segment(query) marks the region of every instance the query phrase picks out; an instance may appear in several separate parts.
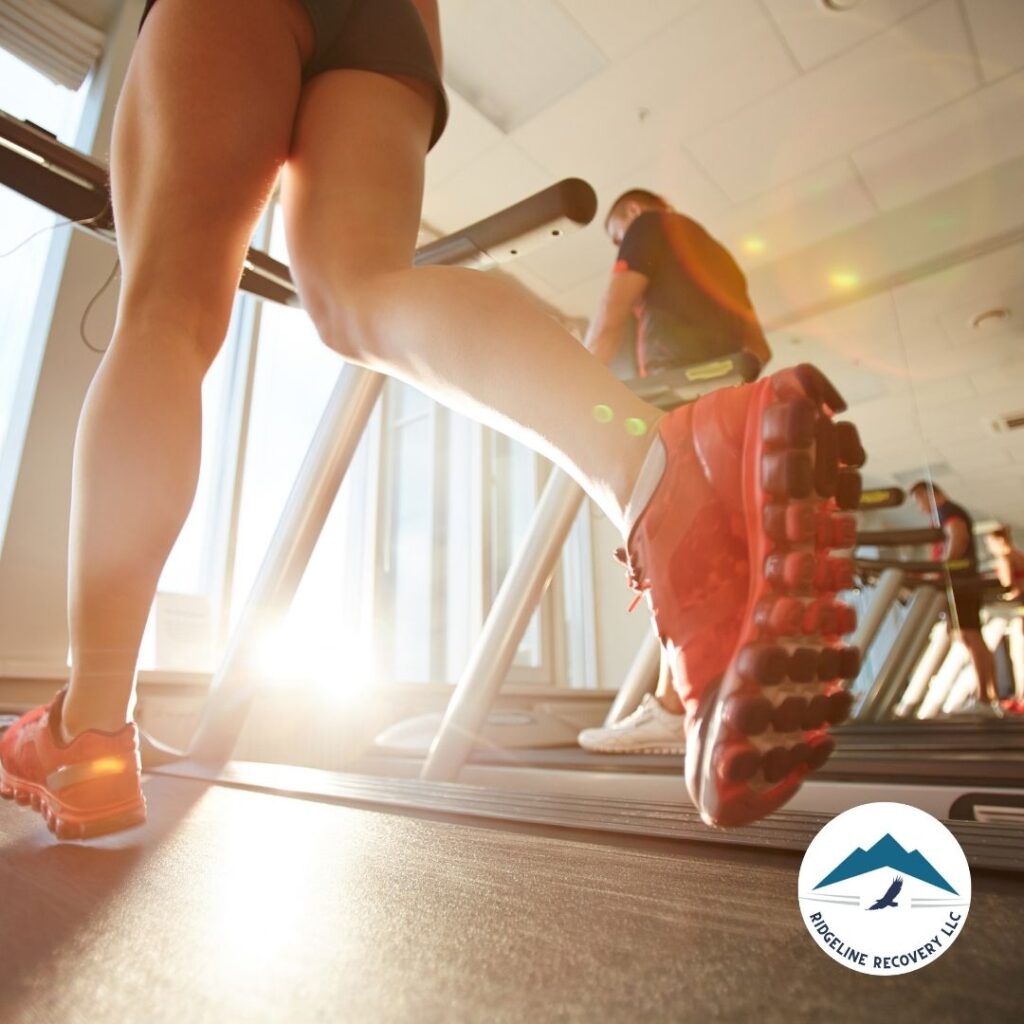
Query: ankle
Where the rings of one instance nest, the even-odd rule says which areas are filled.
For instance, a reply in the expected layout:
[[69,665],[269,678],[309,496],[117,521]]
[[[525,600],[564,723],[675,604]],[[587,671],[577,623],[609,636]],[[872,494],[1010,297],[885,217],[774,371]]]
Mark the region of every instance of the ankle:
[[678,716],[684,714],[684,709],[681,701],[674,691],[669,695],[657,695],[656,699],[663,710],[670,715]]
[[98,731],[113,733],[120,731],[128,722],[127,712],[119,712],[115,710],[85,707],[81,709],[66,698],[61,713],[58,730],[61,742],[67,746],[83,733],[90,731]]

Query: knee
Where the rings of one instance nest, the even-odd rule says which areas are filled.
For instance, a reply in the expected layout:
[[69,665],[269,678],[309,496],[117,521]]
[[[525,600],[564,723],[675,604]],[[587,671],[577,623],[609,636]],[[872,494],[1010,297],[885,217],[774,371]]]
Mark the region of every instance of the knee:
[[206,330],[174,320],[156,320],[144,318],[120,317],[117,323],[110,346],[123,352],[130,348],[151,352],[158,347],[163,357],[172,355],[182,365],[189,365],[204,378],[221,349],[226,335],[226,330]]
[[373,365],[381,355],[379,333],[374,327],[378,317],[381,286],[381,275],[366,273],[326,276],[309,272],[297,275],[300,293],[304,306],[324,344],[348,361],[365,366]]
[[219,310],[207,304],[181,300],[177,297],[147,295],[136,299],[130,294],[123,295],[119,307],[113,342],[119,346],[157,344],[165,348],[174,348],[184,357],[191,359],[205,374],[221,349],[230,325],[230,306],[225,310]]

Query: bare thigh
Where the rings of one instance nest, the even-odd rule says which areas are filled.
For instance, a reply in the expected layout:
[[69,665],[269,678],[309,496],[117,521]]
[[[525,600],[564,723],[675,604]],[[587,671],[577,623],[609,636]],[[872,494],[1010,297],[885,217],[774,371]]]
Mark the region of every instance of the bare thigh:
[[153,318],[219,344],[227,325],[247,245],[290,147],[293,124],[301,90],[301,63],[312,51],[314,33],[299,0],[159,0],[144,26],[129,69],[115,121],[111,163],[112,194],[124,280],[120,313],[136,322]]
[[425,161],[433,120],[434,92],[420,82],[358,70],[336,70],[317,76],[306,85],[296,120],[293,144],[282,182],[282,200],[292,268],[303,300],[325,340],[344,351],[345,320],[352,310],[346,307],[346,296],[355,303],[362,284],[389,271],[407,268],[412,264],[421,213]]

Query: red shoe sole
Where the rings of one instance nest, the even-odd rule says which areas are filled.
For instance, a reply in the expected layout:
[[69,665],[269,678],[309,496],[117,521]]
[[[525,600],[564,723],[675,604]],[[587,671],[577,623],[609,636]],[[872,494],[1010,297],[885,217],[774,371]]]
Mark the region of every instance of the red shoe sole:
[[0,765],[0,798],[14,801],[23,806],[30,807],[43,817],[50,831],[61,840],[87,839],[129,829],[145,823],[146,818],[146,804],[141,792],[137,798],[120,804],[102,807],[88,812],[68,806],[43,786],[11,775]]
[[[861,665],[858,650],[841,644],[840,637],[856,628],[855,612],[834,597],[852,583],[855,520],[841,511],[858,507],[861,476],[855,471],[866,459],[853,424],[831,421],[846,405],[829,381],[813,367],[803,366],[779,373],[759,383],[748,410],[743,458],[743,496],[752,584],[736,653],[719,685],[709,689],[689,730],[685,773],[691,796],[707,824],[733,828],[765,817],[791,799],[808,773],[823,766],[835,747],[826,730],[847,718],[853,701],[840,680],[855,678]],[[847,549],[841,557],[829,557],[832,549]]]

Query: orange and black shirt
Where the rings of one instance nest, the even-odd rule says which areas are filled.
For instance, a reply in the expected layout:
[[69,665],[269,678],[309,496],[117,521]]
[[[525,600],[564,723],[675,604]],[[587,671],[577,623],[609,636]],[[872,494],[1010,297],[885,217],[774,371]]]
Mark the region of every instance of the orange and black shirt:
[[640,374],[714,359],[746,348],[751,335],[763,335],[748,295],[746,279],[728,251],[694,220],[672,211],[647,211],[636,218],[626,232],[619,249],[616,270],[635,270],[650,280],[640,305],[634,310],[637,320],[636,360]]

